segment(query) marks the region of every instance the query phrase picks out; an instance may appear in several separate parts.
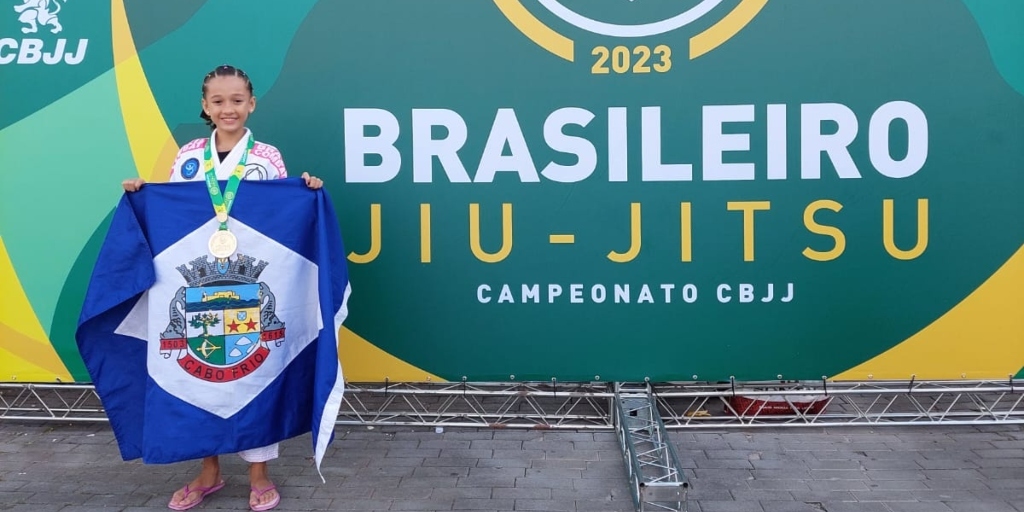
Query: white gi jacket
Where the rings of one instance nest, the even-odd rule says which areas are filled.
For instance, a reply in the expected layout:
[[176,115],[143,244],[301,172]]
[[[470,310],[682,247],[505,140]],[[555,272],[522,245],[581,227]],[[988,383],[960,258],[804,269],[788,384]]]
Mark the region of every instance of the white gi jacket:
[[[216,150],[216,129],[209,138],[200,138],[192,140],[181,147],[176,156],[170,171],[169,182],[203,181],[205,177],[203,170],[203,165],[205,146],[213,141],[212,159],[218,180],[227,180],[240,160],[245,150],[250,131],[247,127],[244,135],[222,161]],[[280,151],[274,146],[256,140],[246,163],[243,179],[258,180],[282,179],[288,176]]]

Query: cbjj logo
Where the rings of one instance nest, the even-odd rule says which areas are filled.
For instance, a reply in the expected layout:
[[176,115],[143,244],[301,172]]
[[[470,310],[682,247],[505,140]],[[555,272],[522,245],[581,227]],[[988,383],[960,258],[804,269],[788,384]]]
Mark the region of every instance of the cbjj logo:
[[[74,52],[66,52],[74,43],[64,38],[51,39],[29,38],[16,39],[11,37],[0,38],[0,65],[13,63],[22,64],[36,64],[41,62],[52,66],[62,62],[73,65],[81,63],[85,58],[89,39],[79,39]],[[13,9],[19,23],[22,34],[59,34],[65,31],[59,17],[65,3],[58,0],[21,0],[21,4],[16,4]]]
[[[671,2],[645,2],[641,0],[598,2],[579,0],[536,0],[535,12],[526,8],[521,0],[493,0],[508,20],[527,37],[542,48],[570,62],[576,62],[578,40],[562,34],[562,30],[597,37],[600,42],[592,47],[588,62],[591,74],[632,74],[669,73],[676,59],[694,59],[719,47],[742,30],[767,5],[767,0],[679,0]],[[663,38],[672,33],[686,31],[690,34],[688,49]],[[551,28],[557,24],[563,29]]]

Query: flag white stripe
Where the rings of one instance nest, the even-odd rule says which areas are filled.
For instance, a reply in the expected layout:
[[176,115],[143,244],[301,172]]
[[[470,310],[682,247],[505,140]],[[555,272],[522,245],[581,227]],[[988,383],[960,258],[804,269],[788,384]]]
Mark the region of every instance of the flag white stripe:
[[[335,427],[344,392],[344,377],[339,354],[336,385],[329,395],[325,403],[321,420],[316,432],[315,459],[317,470],[323,482],[327,483],[321,471],[321,463],[325,455],[327,446]],[[340,329],[348,314],[347,304],[351,291],[351,283],[346,283],[343,301],[334,319],[334,332],[339,338],[335,341],[340,342]]]

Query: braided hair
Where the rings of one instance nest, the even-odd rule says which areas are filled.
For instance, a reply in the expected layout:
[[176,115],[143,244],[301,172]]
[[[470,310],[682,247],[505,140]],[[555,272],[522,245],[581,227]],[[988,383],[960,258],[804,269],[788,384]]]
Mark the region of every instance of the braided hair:
[[[206,98],[207,84],[209,80],[215,77],[235,76],[243,79],[247,86],[251,96],[253,93],[253,87],[249,78],[245,72],[240,69],[230,65],[225,64],[218,67],[208,73],[204,78],[202,88],[202,97]],[[212,130],[216,126],[212,119],[205,111],[201,109],[200,116]]]

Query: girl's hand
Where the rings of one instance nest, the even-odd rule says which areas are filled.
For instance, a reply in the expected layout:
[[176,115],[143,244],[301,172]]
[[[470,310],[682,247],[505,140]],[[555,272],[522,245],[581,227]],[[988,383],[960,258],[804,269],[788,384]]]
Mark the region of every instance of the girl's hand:
[[304,180],[307,186],[311,189],[320,189],[323,185],[323,181],[320,179],[309,175],[308,172],[304,172],[301,176]]
[[137,191],[145,184],[145,180],[141,178],[137,178],[133,179],[127,179],[122,182],[122,186],[126,192],[133,192]]

